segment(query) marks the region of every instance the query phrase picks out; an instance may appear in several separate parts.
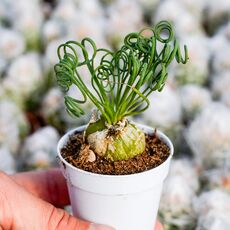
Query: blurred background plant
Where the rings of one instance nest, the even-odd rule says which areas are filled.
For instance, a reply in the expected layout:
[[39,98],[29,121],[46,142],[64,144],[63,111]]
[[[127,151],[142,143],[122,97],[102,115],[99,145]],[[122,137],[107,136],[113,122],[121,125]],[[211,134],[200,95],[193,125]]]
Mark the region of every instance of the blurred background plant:
[[[155,93],[149,98],[151,103],[149,110],[143,114],[132,118],[138,122],[153,126],[167,133],[175,144],[176,150],[170,174],[165,184],[161,203],[159,216],[167,229],[230,230],[230,212],[229,208],[230,192],[230,32],[230,0],[224,0],[163,0],[59,0],[0,0],[0,170],[10,173],[32,169],[48,168],[57,165],[56,156],[56,145],[60,136],[69,129],[86,123],[90,119],[87,115],[79,119],[71,119],[65,110],[62,91],[58,88],[55,82],[53,66],[58,62],[56,50],[59,45],[68,40],[80,40],[87,36],[95,40],[98,46],[116,50],[120,47],[123,36],[130,32],[138,31],[145,26],[152,26],[162,19],[172,21],[177,36],[183,44],[187,44],[190,60],[186,65],[173,65],[169,73],[167,85],[162,93]],[[79,92],[70,88],[69,95],[75,97]],[[89,112],[93,109],[89,102],[84,109]],[[88,73],[82,70],[86,80]]]

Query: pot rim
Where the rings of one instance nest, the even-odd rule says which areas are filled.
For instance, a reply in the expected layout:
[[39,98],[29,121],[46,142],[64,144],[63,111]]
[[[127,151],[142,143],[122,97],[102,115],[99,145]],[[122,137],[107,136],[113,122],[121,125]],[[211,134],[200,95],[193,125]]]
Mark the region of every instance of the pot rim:
[[[57,146],[57,152],[59,158],[65,169],[66,165],[72,169],[86,175],[90,175],[96,177],[100,177],[115,178],[113,177],[121,178],[125,178],[147,174],[155,170],[159,169],[163,167],[167,164],[168,161],[170,161],[174,153],[174,148],[172,143],[170,139],[162,132],[158,130],[156,132],[158,137],[168,146],[170,150],[170,154],[166,160],[162,163],[156,167],[153,168],[145,171],[131,174],[117,175],[112,175],[95,173],[83,170],[74,166],[64,159],[61,154],[61,149],[66,142],[67,141],[63,141],[68,138],[68,136],[75,132],[77,130],[81,131],[82,129],[83,131],[86,126],[87,125],[84,125],[77,127],[70,130],[60,138],[60,139]],[[145,133],[147,129],[149,132],[151,129],[152,133],[155,129],[151,127],[146,125],[135,123],[139,129],[140,127]]]

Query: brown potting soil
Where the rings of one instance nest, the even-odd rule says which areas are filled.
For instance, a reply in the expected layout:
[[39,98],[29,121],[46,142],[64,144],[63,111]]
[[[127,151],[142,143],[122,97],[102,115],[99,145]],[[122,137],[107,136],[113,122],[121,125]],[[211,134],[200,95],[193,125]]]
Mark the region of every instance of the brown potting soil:
[[145,171],[156,167],[165,161],[168,157],[170,153],[169,147],[156,136],[155,134],[151,135],[146,135],[146,146],[145,151],[141,154],[133,158],[126,160],[118,161],[114,162],[103,158],[98,156],[92,162],[88,161],[91,150],[89,145],[84,143],[83,138],[83,134],[77,132],[69,136],[69,139],[66,145],[61,149],[61,153],[64,159],[68,162],[74,166],[83,170],[99,174],[116,175],[124,175],[137,173]]

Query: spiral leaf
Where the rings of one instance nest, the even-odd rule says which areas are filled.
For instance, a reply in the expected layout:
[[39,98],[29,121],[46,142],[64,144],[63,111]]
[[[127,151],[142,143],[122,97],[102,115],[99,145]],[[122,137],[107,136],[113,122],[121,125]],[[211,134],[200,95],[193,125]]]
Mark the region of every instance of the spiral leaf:
[[[178,63],[186,64],[188,57],[187,47],[184,45],[184,59],[182,56],[178,40],[174,36],[174,32],[170,23],[166,21],[161,21],[153,28],[145,28],[139,32],[131,33],[124,38],[124,43],[120,50],[113,52],[107,49],[97,48],[95,43],[89,38],[84,38],[81,42],[69,41],[59,46],[58,51],[59,63],[55,65],[55,70],[58,83],[66,92],[72,84],[76,85],[82,94],[83,99],[75,99],[68,97],[65,98],[65,103],[68,111],[71,115],[80,117],[84,112],[79,105],[90,99],[100,112],[104,120],[109,124],[115,124],[126,116],[138,114],[146,110],[149,106],[148,96],[154,91],[161,91],[164,87],[168,75],[167,71],[170,64],[175,58]],[[94,92],[88,88],[83,76],[81,76],[79,71],[82,66],[86,66],[91,76],[91,82]]]

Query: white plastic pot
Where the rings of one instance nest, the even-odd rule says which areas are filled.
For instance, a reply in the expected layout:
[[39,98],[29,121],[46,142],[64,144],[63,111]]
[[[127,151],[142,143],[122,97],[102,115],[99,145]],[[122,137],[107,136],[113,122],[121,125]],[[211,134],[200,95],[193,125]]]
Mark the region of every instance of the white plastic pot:
[[[167,160],[157,167],[144,172],[128,175],[104,175],[88,172],[77,168],[68,163],[61,155],[60,151],[67,141],[70,135],[76,131],[80,131],[84,130],[85,126],[82,126],[69,132],[62,137],[58,144],[58,155],[61,160],[61,167],[64,175],[67,180],[67,183],[74,216],[88,221],[111,226],[118,230],[153,230],[155,224],[163,183],[168,173],[171,158],[173,154],[173,146],[169,138],[159,131],[157,131],[158,137],[166,143],[170,149],[170,155]],[[139,128],[143,129],[145,133],[153,133],[155,129],[142,125],[138,125]]]

